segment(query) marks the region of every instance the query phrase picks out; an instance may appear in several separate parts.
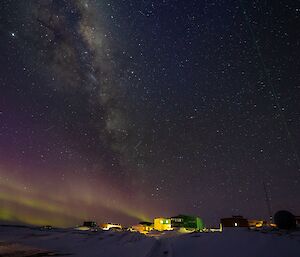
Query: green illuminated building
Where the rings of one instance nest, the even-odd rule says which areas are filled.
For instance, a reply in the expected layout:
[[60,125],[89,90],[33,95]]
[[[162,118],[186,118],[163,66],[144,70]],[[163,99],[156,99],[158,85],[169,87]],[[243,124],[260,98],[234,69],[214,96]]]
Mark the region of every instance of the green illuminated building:
[[202,220],[198,217],[194,216],[182,215],[177,215],[179,216],[171,217],[171,222],[172,228],[181,228],[192,229],[197,230],[195,231],[201,230],[204,228],[204,224]]

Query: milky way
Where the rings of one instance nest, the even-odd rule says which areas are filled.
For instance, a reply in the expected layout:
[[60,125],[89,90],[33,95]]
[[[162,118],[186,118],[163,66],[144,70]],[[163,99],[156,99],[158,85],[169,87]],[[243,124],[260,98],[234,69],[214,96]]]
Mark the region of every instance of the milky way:
[[232,1],[98,1],[31,0],[27,1],[1,1],[0,14],[1,87],[0,102],[1,135],[0,148],[0,219],[34,224],[75,225],[86,219],[131,223],[163,215],[168,216],[182,213],[198,215],[209,223],[217,223],[219,217],[239,214],[254,218],[266,218],[268,214],[264,198],[263,181],[271,197],[272,211],[285,207],[296,213],[300,212],[296,199],[299,194],[300,96],[298,31],[300,11],[296,3],[288,0],[284,3]]

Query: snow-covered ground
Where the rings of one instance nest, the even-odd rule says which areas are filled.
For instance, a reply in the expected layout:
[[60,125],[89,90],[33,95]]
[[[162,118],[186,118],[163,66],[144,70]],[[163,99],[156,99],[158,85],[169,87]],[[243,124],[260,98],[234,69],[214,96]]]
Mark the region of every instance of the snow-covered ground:
[[250,231],[246,229],[230,229],[226,230],[221,233],[206,233],[178,234],[175,232],[169,232],[155,237],[145,236],[138,233],[126,232],[115,232],[101,231],[97,232],[79,231],[72,229],[62,229],[42,230],[32,227],[0,226],[0,257],[43,256],[69,256],[92,257],[202,257],[300,257],[300,232],[287,233]]

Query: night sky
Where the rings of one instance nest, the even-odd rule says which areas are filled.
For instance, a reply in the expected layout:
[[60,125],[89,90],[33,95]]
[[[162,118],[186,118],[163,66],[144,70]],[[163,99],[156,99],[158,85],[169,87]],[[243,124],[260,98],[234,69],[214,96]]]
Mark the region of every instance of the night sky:
[[217,224],[219,218],[239,214],[251,218],[268,218],[268,213],[263,186],[264,181],[271,200],[272,211],[287,209],[299,215],[300,175],[299,157],[300,149],[300,1],[266,1],[152,0],[27,0],[0,0],[0,218],[5,221],[72,226],[86,220],[131,224],[158,216],[172,216],[180,213],[199,215],[208,224]]

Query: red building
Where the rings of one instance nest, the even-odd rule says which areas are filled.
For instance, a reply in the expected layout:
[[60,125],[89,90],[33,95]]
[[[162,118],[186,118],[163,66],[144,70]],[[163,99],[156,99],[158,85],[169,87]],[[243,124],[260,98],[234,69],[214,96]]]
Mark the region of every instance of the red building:
[[248,220],[242,216],[233,216],[229,218],[222,218],[220,222],[221,222],[223,228],[224,227],[249,227]]

